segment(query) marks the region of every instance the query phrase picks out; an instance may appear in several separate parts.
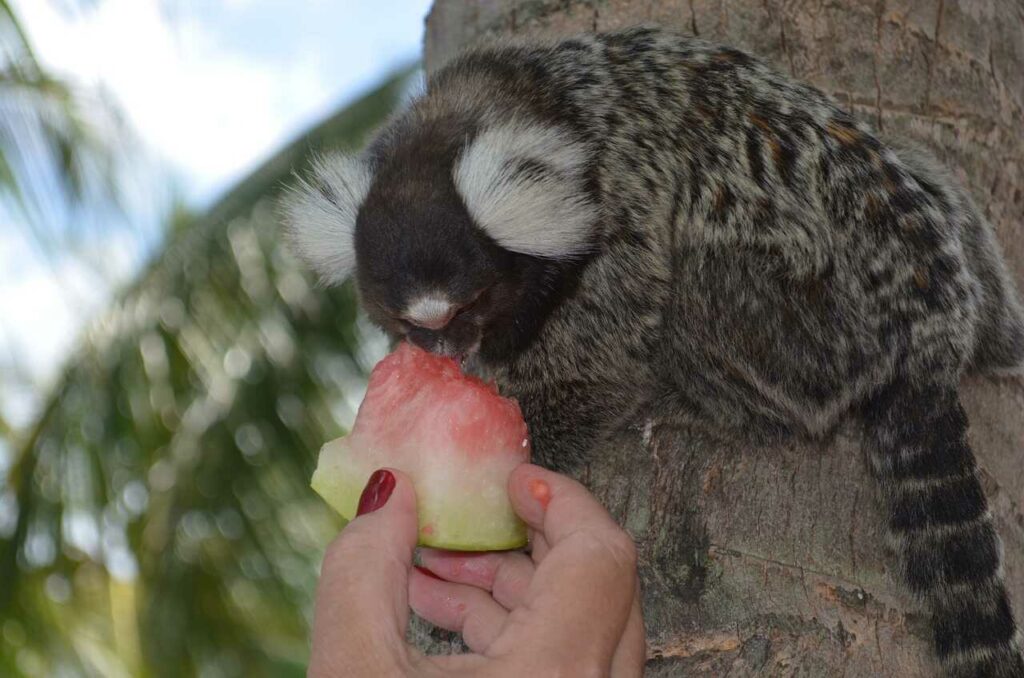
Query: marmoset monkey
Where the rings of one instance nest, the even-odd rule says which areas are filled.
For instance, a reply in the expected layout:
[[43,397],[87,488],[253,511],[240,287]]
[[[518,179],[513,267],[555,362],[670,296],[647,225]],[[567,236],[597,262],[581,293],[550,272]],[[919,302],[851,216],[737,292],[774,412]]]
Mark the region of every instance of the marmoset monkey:
[[871,469],[881,486],[906,585],[930,603],[937,654],[949,676],[1024,677],[1021,644],[1001,577],[1000,548],[966,436],[967,421],[957,394],[965,369],[1012,370],[1024,363],[1024,317],[990,227],[963,188],[923,152],[885,142],[817,89],[793,80],[743,52],[654,29],[641,28],[547,43],[482,47],[466,52],[431,77],[425,94],[384,128],[360,156],[324,156],[284,203],[291,236],[301,256],[330,284],[354,277],[365,311],[383,329],[435,352],[474,360],[522,405],[540,462],[563,469],[580,460],[622,414],[668,399],[724,436],[765,441],[826,434],[847,416],[862,420]]

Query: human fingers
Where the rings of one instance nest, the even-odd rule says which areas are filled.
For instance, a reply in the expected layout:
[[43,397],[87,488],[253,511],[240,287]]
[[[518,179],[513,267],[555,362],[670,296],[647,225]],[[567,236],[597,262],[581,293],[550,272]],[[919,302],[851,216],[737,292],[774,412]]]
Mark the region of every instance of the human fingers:
[[534,563],[528,555],[519,552],[487,553],[470,553],[429,549],[420,549],[420,559],[421,565],[446,581],[474,586],[490,592],[495,601],[507,609],[511,609],[521,603],[534,573]]
[[348,524],[326,550],[316,594],[309,676],[362,676],[387,675],[402,670],[408,659],[405,632],[408,620],[407,582],[417,535],[416,499],[411,483],[403,473],[383,468],[372,475],[359,501],[359,515]]
[[612,678],[638,678],[643,675],[646,658],[646,640],[639,594],[639,585],[637,585],[629,617],[621,638],[613,656],[610,674]]
[[543,535],[549,549],[538,565],[522,607],[526,611],[509,623],[509,630],[495,643],[496,649],[514,652],[516,646],[536,648],[555,658],[566,658],[573,670],[589,667],[598,672],[607,671],[625,630],[636,594],[636,550],[632,540],[588,491],[576,481],[533,465],[522,465],[513,471],[509,483],[510,497],[516,511],[530,527]]
[[473,585],[448,582],[438,578],[428,570],[417,568],[412,572],[409,582],[409,604],[418,615],[436,626],[462,634],[464,640],[471,650],[479,654],[485,654],[493,641],[499,636],[508,617],[508,610],[503,607],[486,591]]
[[550,548],[542,532],[530,528],[528,531],[530,543],[530,556],[535,564],[539,563],[546,555]]
[[546,548],[554,548],[558,542],[571,534],[581,531],[594,531],[604,535],[627,536],[607,511],[583,485],[568,477],[532,464],[520,464],[510,475],[508,484],[509,496],[515,511],[535,533],[534,538],[541,540]]

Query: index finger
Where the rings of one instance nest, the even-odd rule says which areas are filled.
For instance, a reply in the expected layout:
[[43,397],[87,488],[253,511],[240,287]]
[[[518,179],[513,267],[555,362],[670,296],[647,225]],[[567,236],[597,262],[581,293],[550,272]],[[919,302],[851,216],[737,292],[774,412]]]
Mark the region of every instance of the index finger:
[[533,465],[522,465],[512,472],[509,483],[510,498],[516,511],[529,526],[542,533],[550,549],[539,564],[522,606],[523,614],[510,616],[510,628],[490,651],[514,653],[514,646],[540,648],[552,656],[573,658],[574,671],[591,663],[597,672],[606,672],[624,631],[636,593],[636,550],[632,539],[590,493],[576,481]]
[[382,675],[397,671],[406,661],[405,635],[408,618],[407,583],[418,532],[415,494],[410,480],[398,470],[380,470],[372,476],[360,502],[372,495],[370,504],[380,506],[353,519],[326,550],[315,599],[311,657],[309,671],[310,676],[346,675],[351,676]]

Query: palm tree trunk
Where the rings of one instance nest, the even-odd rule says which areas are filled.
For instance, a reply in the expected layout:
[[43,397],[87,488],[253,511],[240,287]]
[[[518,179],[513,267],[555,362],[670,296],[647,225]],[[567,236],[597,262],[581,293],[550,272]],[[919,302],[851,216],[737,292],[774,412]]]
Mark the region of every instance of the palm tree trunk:
[[[884,547],[882,516],[852,428],[825,444],[796,443],[772,449],[725,449],[673,419],[651,413],[600,451],[581,477],[636,537],[642,553],[644,602],[649,642],[649,675],[775,675],[914,676],[934,674],[928,643],[929,629],[921,608],[891,577],[894,561]],[[782,69],[823,89],[884,132],[915,139],[932,147],[965,180],[997,231],[1020,287],[1024,286],[1024,10],[1016,0],[862,0],[840,3],[803,0],[437,0],[427,22],[426,57],[428,70],[435,70],[464,45],[485,35],[557,35],[652,22],[753,51]],[[1006,575],[1018,612],[1024,609],[1024,380],[972,377],[965,383],[964,398],[972,423],[971,436],[1006,552]],[[426,638],[419,629],[419,640],[443,652],[442,633]]]

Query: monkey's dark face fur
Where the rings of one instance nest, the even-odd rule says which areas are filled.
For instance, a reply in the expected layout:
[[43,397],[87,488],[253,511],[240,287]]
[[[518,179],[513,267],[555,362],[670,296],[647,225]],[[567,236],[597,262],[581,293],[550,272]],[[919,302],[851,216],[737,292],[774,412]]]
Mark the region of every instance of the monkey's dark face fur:
[[389,187],[386,173],[371,189],[357,219],[355,233],[356,281],[364,309],[370,318],[393,337],[404,337],[428,351],[463,359],[479,354],[486,363],[505,361],[524,339],[520,329],[526,325],[540,293],[536,285],[545,278],[545,262],[501,248],[474,222],[453,187],[423,185],[414,189],[407,185]]

